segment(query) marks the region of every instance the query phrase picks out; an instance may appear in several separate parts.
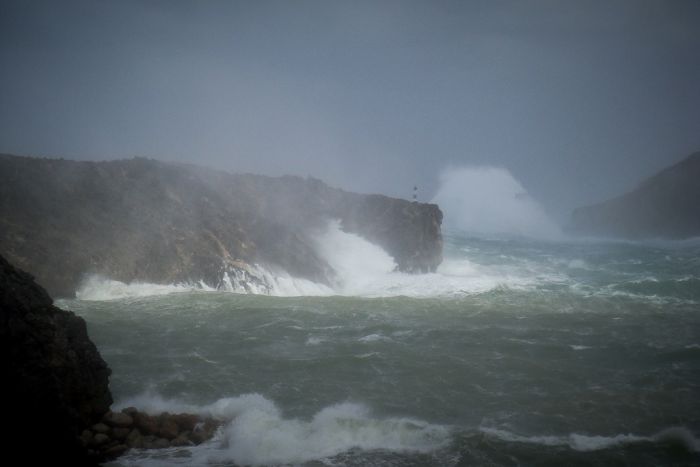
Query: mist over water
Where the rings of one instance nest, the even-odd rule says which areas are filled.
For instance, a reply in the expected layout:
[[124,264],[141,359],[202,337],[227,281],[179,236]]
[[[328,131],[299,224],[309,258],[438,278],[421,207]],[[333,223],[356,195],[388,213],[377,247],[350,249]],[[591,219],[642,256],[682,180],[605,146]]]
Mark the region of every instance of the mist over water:
[[515,179],[507,169],[483,166],[454,168],[443,171],[440,178],[440,185],[432,202],[437,203],[444,212],[444,226],[448,229],[455,229],[467,232],[487,234],[505,234],[554,239],[561,236],[561,229],[546,213],[540,204],[530,196],[520,183]]

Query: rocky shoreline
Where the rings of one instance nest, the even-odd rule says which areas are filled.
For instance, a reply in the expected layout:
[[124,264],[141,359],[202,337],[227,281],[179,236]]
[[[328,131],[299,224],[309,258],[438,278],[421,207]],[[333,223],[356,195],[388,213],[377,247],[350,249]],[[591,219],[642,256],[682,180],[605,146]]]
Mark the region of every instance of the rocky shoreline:
[[235,174],[192,166],[145,159],[93,162],[23,157],[0,154],[0,250],[12,263],[35,276],[52,297],[73,297],[85,278],[94,275],[126,283],[143,282],[160,284],[201,283],[216,289],[226,289],[227,281],[239,292],[250,292],[253,288],[263,293],[271,287],[259,270],[284,271],[290,276],[328,285],[336,281],[336,272],[318,250],[316,236],[327,229],[328,223],[337,219],[344,232],[358,235],[384,249],[394,260],[399,271],[413,273],[433,272],[442,261],[442,213],[438,206],[379,195],[353,193],[330,187],[317,179],[288,176],[275,178],[248,174]]
[[125,453],[130,449],[162,449],[172,447],[182,447],[198,445],[212,438],[223,422],[213,418],[187,413],[172,414],[165,412],[157,415],[153,415],[140,411],[133,407],[128,407],[119,412],[107,411],[99,422],[84,430],[80,436],[81,443],[87,449],[88,455],[97,462],[115,459]]

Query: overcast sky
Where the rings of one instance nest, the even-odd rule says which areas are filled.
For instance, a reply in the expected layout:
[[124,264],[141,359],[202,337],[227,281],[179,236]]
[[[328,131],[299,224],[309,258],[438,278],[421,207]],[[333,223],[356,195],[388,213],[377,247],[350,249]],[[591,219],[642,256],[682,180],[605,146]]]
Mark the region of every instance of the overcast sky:
[[96,160],[141,156],[196,163],[238,172],[311,175],[346,189],[409,197],[415,183],[425,201],[436,191],[440,172],[450,166],[490,165],[507,168],[550,213],[561,219],[574,207],[610,197],[632,188],[638,181],[700,149],[700,0],[564,1],[237,1],[0,1],[0,152]]

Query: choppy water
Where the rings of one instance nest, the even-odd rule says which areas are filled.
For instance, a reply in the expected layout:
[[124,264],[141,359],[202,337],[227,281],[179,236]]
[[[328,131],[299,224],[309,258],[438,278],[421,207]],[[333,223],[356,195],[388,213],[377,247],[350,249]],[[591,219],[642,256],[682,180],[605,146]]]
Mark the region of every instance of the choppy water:
[[117,408],[130,405],[150,410],[207,412],[231,421],[213,440],[202,447],[128,453],[118,465],[348,465],[353,466],[584,465],[700,465],[700,243],[543,242],[519,239],[483,239],[453,235],[446,238],[446,262],[435,275],[411,276],[383,271],[385,259],[370,251],[360,263],[348,267],[334,292],[319,288],[319,296],[277,297],[172,289],[181,292],[147,297],[147,285],[109,301],[73,300],[58,303],[86,318],[91,337],[113,370],[111,385]]

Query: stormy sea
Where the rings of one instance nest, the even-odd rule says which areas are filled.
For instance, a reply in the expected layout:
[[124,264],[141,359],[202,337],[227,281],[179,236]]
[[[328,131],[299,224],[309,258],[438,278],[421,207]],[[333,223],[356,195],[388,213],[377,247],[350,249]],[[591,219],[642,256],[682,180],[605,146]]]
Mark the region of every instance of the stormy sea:
[[214,416],[225,421],[213,439],[199,446],[143,451],[133,450],[109,465],[120,466],[212,465],[216,466],[273,465],[330,466],[700,465],[700,241],[660,242],[629,242],[559,238],[540,240],[519,236],[474,235],[456,229],[444,232],[444,261],[434,274],[412,275],[394,272],[392,259],[380,249],[331,225],[323,240],[326,258],[338,273],[337,284],[322,285],[270,273],[274,295],[240,294],[232,283],[230,290],[211,290],[199,284],[172,285],[124,284],[95,276],[85,283],[75,299],[57,302],[86,319],[90,334],[113,371],[110,383],[117,409],[132,406],[151,412],[195,412]]

